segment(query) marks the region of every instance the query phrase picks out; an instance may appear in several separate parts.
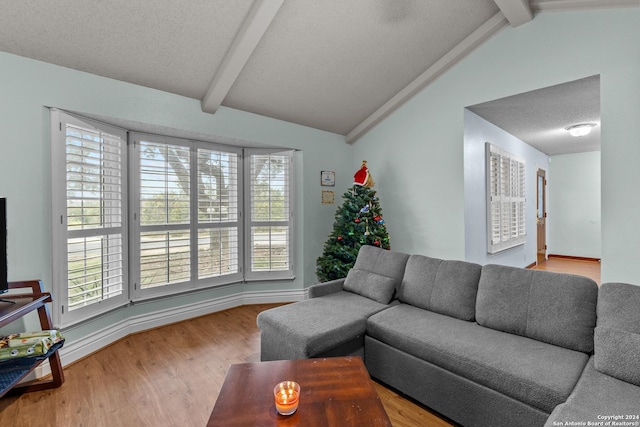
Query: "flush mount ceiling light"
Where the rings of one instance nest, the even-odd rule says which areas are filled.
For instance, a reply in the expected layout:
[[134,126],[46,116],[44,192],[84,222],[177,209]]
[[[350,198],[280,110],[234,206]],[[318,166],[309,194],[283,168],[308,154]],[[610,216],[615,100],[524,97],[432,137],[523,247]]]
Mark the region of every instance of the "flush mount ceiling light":
[[568,127],[566,129],[572,136],[577,137],[585,136],[589,134],[591,132],[592,128],[596,126],[596,124],[594,123],[582,123],[584,124],[579,124]]

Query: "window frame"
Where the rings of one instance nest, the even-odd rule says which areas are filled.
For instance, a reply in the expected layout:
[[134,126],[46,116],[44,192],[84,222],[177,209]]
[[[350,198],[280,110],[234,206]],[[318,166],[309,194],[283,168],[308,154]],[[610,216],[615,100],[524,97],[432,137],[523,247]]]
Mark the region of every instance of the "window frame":
[[[55,294],[53,320],[55,325],[69,326],[128,304],[129,300],[129,268],[128,239],[127,194],[128,188],[127,131],[121,128],[84,118],[77,117],[56,109],[51,109],[51,161],[52,173],[51,187],[52,201],[52,286]],[[67,215],[67,182],[66,139],[67,124],[74,126],[87,128],[119,137],[122,143],[121,148],[121,224],[122,248],[123,277],[121,294],[72,310],[68,309],[69,298],[68,277],[68,247],[69,235]],[[100,235],[99,231],[108,227],[103,227],[81,232],[73,232],[72,235]]]

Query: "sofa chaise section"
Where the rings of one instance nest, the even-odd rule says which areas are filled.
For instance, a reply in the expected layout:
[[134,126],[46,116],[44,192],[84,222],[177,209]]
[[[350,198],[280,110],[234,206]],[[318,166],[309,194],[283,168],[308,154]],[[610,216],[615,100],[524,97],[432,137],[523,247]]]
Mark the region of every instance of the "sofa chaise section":
[[347,291],[339,291],[319,298],[315,298],[279,307],[260,313],[257,320],[261,331],[261,360],[288,360],[339,355],[362,355],[363,341],[367,318],[371,315],[388,307],[388,306]]
[[385,250],[371,246],[361,246],[354,267],[350,271],[347,278],[316,285],[310,288],[309,293],[310,299],[264,311],[257,316],[257,323],[261,331],[261,361],[320,357],[355,355],[364,356],[364,338],[367,318],[373,314],[388,308],[402,280],[406,263],[409,255]]

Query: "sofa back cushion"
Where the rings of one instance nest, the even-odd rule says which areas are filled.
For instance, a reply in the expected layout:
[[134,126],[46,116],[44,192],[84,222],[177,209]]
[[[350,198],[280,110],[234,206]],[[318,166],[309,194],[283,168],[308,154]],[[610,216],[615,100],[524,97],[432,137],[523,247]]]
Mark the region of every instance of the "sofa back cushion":
[[597,312],[598,316],[594,342],[595,346],[594,360],[596,370],[627,382],[640,386],[640,286],[623,283],[604,283],[599,290]]
[[462,261],[444,260],[418,255],[411,255],[408,259],[404,277],[399,294],[399,301],[434,312],[469,321],[473,321],[475,317],[475,304],[478,285],[481,269],[480,265]]
[[368,298],[383,304],[389,304],[400,285],[404,273],[407,260],[410,256],[407,254],[386,250],[373,246],[365,245],[360,248],[354,267],[350,270],[344,283],[344,289]]
[[594,329],[596,324],[597,284],[591,279],[580,276],[496,265],[486,265],[482,268],[476,304],[476,322],[483,326],[523,336],[585,353],[593,352]]

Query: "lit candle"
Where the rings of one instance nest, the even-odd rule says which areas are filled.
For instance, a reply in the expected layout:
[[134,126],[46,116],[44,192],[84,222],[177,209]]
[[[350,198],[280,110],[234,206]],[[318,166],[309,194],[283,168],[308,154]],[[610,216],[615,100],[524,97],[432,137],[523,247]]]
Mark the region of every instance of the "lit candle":
[[290,381],[284,381],[275,386],[274,390],[275,404],[277,412],[283,415],[292,415],[297,409],[299,401],[300,387],[296,382]]

